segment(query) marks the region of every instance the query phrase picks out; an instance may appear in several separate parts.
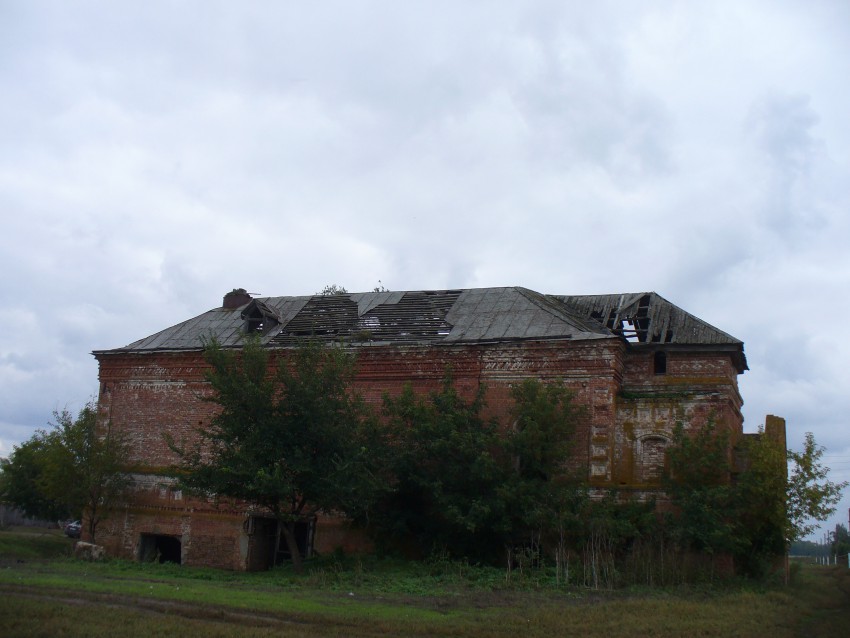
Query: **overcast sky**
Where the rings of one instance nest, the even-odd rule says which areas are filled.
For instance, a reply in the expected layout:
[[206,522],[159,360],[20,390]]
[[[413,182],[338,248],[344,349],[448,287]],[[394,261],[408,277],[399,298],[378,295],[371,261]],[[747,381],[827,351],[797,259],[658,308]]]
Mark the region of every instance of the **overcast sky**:
[[[215,307],[234,286],[267,296],[310,294],[333,282],[359,292],[382,284],[392,290],[521,285],[544,293],[584,294],[653,291],[745,342],[750,369],[740,379],[747,431],[755,431],[768,412],[788,418],[789,444],[798,448],[807,430],[826,448],[833,479],[850,478],[850,343],[841,326],[850,314],[850,2],[719,1],[715,2],[284,2],[0,0],[0,267],[0,456],[47,424],[54,409],[79,409],[97,390],[97,368],[90,351],[118,347]],[[847,521],[850,494],[831,523]]]

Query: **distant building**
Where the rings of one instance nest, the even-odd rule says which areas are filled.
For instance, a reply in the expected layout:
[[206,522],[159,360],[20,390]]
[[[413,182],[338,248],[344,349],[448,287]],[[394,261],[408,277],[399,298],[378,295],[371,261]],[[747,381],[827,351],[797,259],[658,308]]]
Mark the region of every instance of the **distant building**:
[[[210,421],[216,406],[201,399],[211,391],[203,376],[208,367],[202,353],[204,340],[214,336],[224,347],[240,348],[246,333],[256,333],[278,357],[306,338],[342,343],[357,353],[355,390],[377,405],[385,393],[396,394],[409,382],[420,392],[439,388],[448,365],[459,389],[470,395],[485,384],[488,412],[507,422],[511,385],[530,377],[567,385],[589,412],[578,435],[576,463],[587,467],[590,484],[599,491],[613,488],[642,499],[659,494],[665,451],[676,423],[698,429],[711,418],[736,439],[742,432],[741,398],[736,377],[748,369],[742,342],[652,293],[577,296],[545,295],[520,287],[497,288],[253,298],[241,288],[226,295],[222,306],[121,348],[94,352],[99,364],[101,418],[130,435],[136,488],[126,508],[101,524],[97,537],[113,555],[142,558],[158,556],[185,563],[237,569],[263,569],[273,562],[275,522],[262,513],[236,503],[188,497],[176,490],[163,470],[177,460],[164,441],[166,432],[179,440]],[[355,542],[340,520],[305,520],[299,535],[305,550],[329,551]]]

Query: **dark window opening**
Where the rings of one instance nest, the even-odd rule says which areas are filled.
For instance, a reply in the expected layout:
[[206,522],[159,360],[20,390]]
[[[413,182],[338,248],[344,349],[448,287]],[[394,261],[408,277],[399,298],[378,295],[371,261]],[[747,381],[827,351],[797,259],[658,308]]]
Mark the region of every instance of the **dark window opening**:
[[150,534],[141,534],[141,538],[139,548],[139,560],[143,562],[173,563],[182,564],[181,543],[178,537],[173,536]]
[[243,331],[248,334],[255,333],[261,335],[265,335],[280,323],[279,322],[270,308],[255,299],[240,315],[245,321]]
[[246,320],[244,331],[247,333],[257,333],[261,335],[265,335],[273,328],[279,324],[275,319],[264,315],[260,314],[259,315],[249,316]]
[[662,375],[667,373],[667,356],[665,352],[661,351],[656,351],[654,354],[654,374],[658,375]]

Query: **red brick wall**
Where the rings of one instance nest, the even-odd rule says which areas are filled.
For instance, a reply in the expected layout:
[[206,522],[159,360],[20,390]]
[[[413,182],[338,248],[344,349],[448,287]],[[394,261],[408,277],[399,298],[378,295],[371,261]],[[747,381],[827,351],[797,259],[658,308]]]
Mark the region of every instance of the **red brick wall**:
[[[575,465],[588,466],[591,482],[599,487],[652,488],[653,469],[641,458],[642,451],[654,459],[659,456],[657,436],[669,436],[677,419],[694,428],[712,417],[740,431],[740,396],[737,390],[736,372],[728,355],[670,352],[666,375],[654,375],[652,352],[627,350],[623,341],[613,338],[581,342],[549,341],[422,347],[358,347],[354,388],[372,405],[379,406],[385,394],[396,395],[410,382],[418,393],[440,390],[447,369],[451,369],[457,388],[471,398],[482,383],[486,387],[487,416],[496,416],[504,426],[510,425],[510,387],[530,377],[563,382],[587,410],[587,417],[577,433]],[[180,536],[184,562],[244,570],[250,539],[241,528],[248,508],[233,505],[223,508],[206,501],[189,500],[171,490],[162,470],[178,460],[166,443],[166,433],[178,443],[193,440],[195,428],[209,423],[216,406],[201,399],[210,393],[203,374],[208,368],[200,353],[99,354],[101,390],[99,404],[102,418],[128,435],[139,487],[127,510],[105,522],[99,539],[113,554],[136,557],[141,532]],[[315,545],[322,551],[363,541],[347,534],[344,526],[320,518]]]
[[622,389],[616,400],[616,424],[611,456],[611,485],[635,490],[657,496],[661,477],[657,462],[664,459],[659,449],[669,443],[677,423],[691,431],[701,428],[711,421],[731,434],[733,444],[743,430],[742,400],[738,390],[736,369],[729,354],[693,352],[670,350],[667,354],[667,368],[665,374],[655,374],[652,351],[631,352],[627,358]]

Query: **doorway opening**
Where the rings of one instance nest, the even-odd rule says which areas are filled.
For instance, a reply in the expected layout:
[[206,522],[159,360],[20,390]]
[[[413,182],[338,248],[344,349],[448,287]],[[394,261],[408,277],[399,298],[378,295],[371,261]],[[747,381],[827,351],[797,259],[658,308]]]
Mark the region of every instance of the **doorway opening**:
[[[246,521],[244,527],[250,538],[250,553],[248,561],[249,570],[257,570],[268,569],[291,560],[291,555],[282,530],[276,520],[268,517],[250,516]],[[302,560],[312,557],[315,532],[315,517],[296,521],[294,531],[297,544]]]

